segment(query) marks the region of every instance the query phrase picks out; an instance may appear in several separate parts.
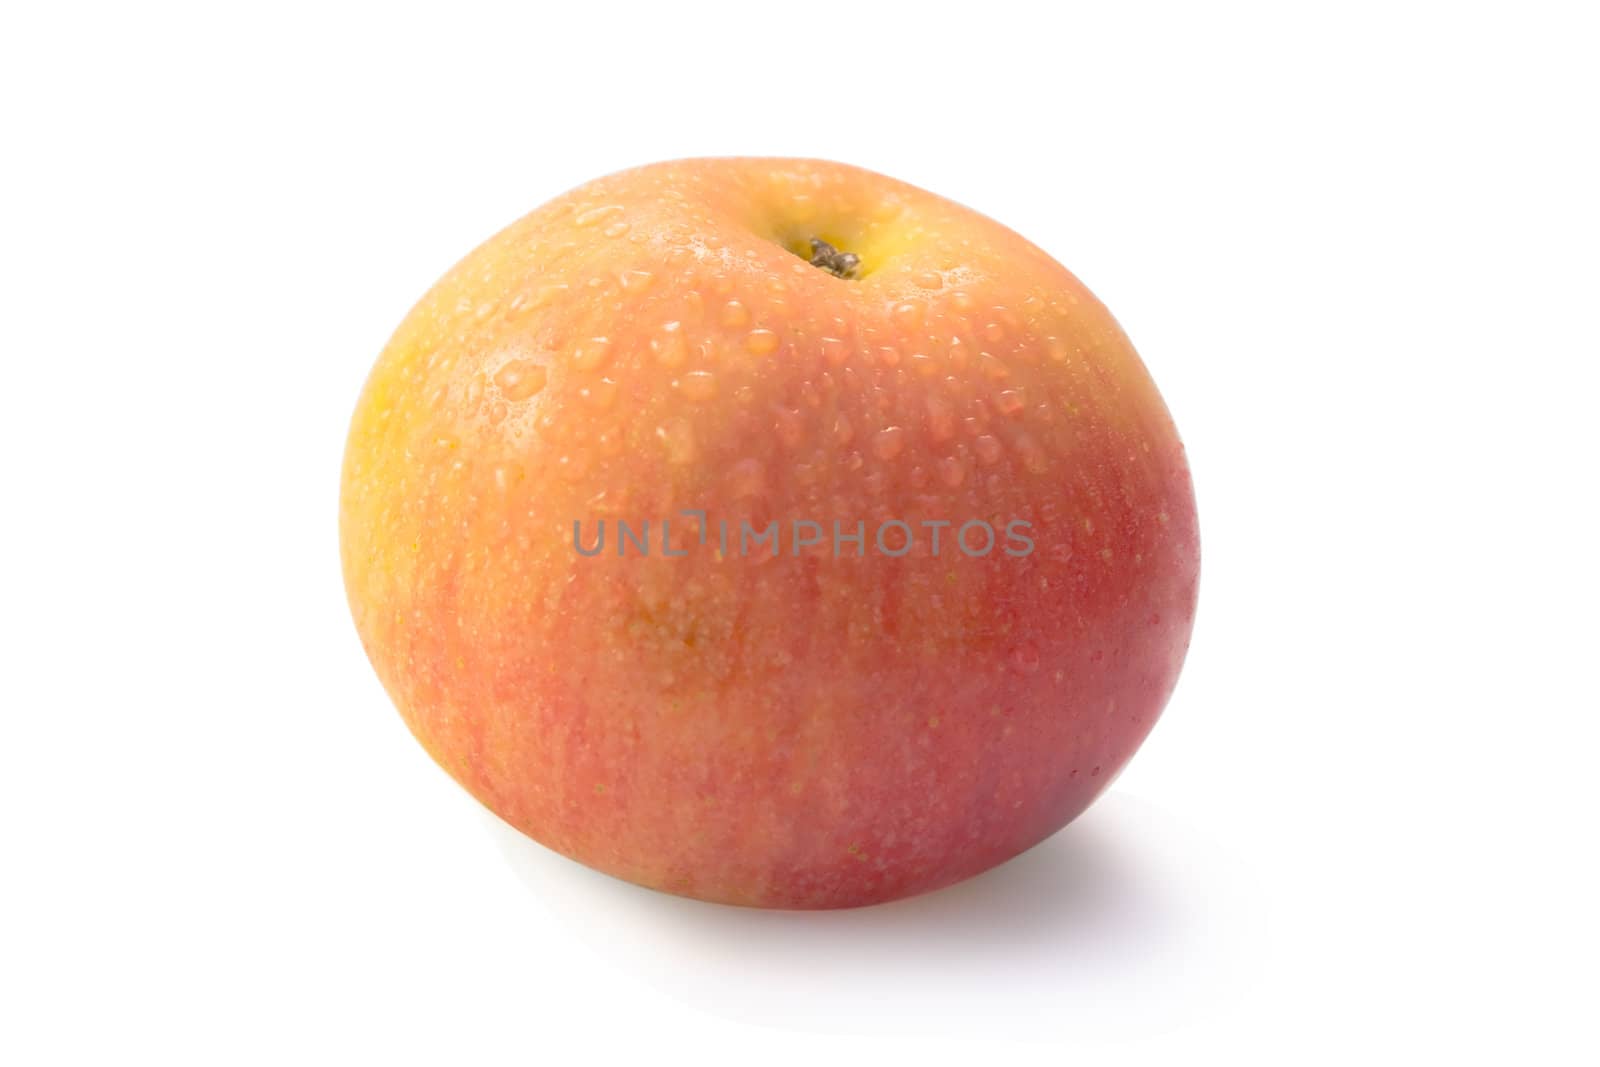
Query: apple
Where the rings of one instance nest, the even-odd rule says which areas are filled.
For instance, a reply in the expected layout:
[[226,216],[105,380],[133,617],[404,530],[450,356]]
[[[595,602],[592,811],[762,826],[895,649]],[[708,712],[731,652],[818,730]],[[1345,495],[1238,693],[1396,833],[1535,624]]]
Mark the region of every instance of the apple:
[[1045,839],[1087,808],[1145,739],[1172,692],[1190,638],[1199,569],[1196,515],[1184,448],[1157,389],[1118,323],[1072,274],[1016,233],[949,200],[856,167],[811,160],[732,158],[664,162],[599,179],[551,201],[474,250],[420,300],[385,347],[361,395],[349,433],[341,486],[341,558],[351,611],[368,657],[411,732],[442,767],[494,813],[544,845],[620,879],[704,900],[777,908],[842,908],[905,897],[976,875]]

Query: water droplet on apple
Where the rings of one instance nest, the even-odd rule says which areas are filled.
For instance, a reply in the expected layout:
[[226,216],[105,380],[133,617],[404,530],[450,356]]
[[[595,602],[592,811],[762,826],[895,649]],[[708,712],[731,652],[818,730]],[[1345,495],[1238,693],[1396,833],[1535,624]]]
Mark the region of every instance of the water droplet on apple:
[[611,354],[611,342],[606,337],[595,337],[585,341],[575,348],[571,357],[574,367],[581,371],[590,371],[598,368],[607,362]]
[[590,457],[586,452],[575,451],[561,456],[556,461],[557,474],[565,481],[575,481],[583,477],[587,472],[590,466]]
[[978,366],[981,373],[989,380],[998,381],[1008,378],[1010,374],[1009,369],[998,359],[989,352],[985,351],[978,354]]
[[909,301],[896,304],[892,310],[893,318],[901,328],[915,328],[920,324],[922,316],[922,308],[917,304]]
[[797,409],[779,408],[774,413],[774,432],[780,442],[786,447],[793,448],[799,445],[803,438],[803,421],[801,413]]
[[498,370],[493,378],[494,383],[506,400],[517,401],[525,400],[537,394],[545,387],[547,380],[546,367],[526,359],[516,359],[507,363]]
[[617,393],[617,384],[612,378],[602,378],[579,389],[578,394],[583,400],[598,410],[605,410],[611,407],[615,401]]
[[622,213],[624,209],[621,205],[607,205],[588,209],[574,217],[574,224],[580,227],[587,227],[592,226],[614,215]]
[[872,442],[873,453],[880,459],[886,461],[893,459],[902,452],[905,442],[905,433],[902,427],[896,426],[891,426],[878,431],[874,436]]
[[777,349],[779,342],[777,334],[770,329],[758,328],[749,332],[745,337],[744,346],[750,354],[758,356],[770,355]]
[[567,284],[549,284],[541,287],[530,302],[531,309],[537,310],[547,306],[569,289]]
[[686,419],[679,417],[668,420],[657,428],[656,435],[665,448],[667,460],[670,464],[677,466],[687,465],[693,462],[696,456],[696,444],[692,427]]
[[658,363],[669,368],[675,368],[682,365],[687,360],[687,345],[681,323],[676,320],[664,324],[650,343]]
[[1031,473],[1042,473],[1049,467],[1046,452],[1033,437],[1025,433],[1018,433],[1013,443],[1014,448],[1025,470]]
[[505,491],[522,480],[524,474],[520,465],[514,462],[507,462],[496,465],[493,470],[493,477],[496,487],[501,491]]
[[708,371],[698,370],[689,372],[678,379],[678,386],[681,392],[687,399],[697,402],[708,400],[717,393],[717,382],[714,374]]
[[925,400],[927,419],[926,425],[929,436],[936,443],[947,441],[955,435],[956,429],[955,411],[951,403],[945,398],[935,395],[928,395]]
[[832,435],[836,443],[840,445],[848,444],[854,438],[854,428],[845,414],[839,413],[834,416]]

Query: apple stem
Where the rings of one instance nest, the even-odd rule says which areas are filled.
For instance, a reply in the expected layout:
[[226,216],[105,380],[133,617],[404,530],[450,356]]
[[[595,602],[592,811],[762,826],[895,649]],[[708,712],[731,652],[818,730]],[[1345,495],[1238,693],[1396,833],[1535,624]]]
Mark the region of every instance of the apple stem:
[[809,241],[812,252],[810,264],[843,279],[853,278],[860,263],[859,256],[853,253],[840,251],[826,241],[813,237]]

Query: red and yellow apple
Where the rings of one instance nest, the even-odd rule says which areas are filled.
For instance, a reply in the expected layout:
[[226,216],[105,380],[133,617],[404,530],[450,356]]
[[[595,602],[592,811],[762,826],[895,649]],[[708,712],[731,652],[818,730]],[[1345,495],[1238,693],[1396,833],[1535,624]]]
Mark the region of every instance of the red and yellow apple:
[[548,203],[470,253],[419,302],[384,349],[357,405],[343,465],[340,539],[348,599],[367,654],[407,725],[434,759],[482,803],[534,839],[585,864],[639,884],[707,900],[783,908],[842,907],[884,901],[948,885],[1007,860],[1052,834],[1090,805],[1147,735],[1173,689],[1191,632],[1198,572],[1197,520],[1184,452],[1166,407],[1122,329],[1074,276],[1025,239],[983,216],[918,188],[849,166],[809,160],[707,159],[651,165],[594,181]]

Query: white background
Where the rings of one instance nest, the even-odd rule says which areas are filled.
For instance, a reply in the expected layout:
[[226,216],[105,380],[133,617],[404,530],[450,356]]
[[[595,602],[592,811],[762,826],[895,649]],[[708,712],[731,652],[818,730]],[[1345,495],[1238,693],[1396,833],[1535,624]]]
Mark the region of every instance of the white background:
[[[4,658],[0,681],[0,1060],[10,1063],[790,1062],[1350,1062],[1576,1062],[1596,1056],[1596,637],[1595,412],[1600,329],[1596,36],[1584,4],[1004,5],[852,4],[440,7],[37,5],[0,15],[0,421]],[[1012,864],[946,892],[873,910],[813,915],[749,912],[672,899],[607,880],[527,843],[483,813],[411,741],[366,664],[343,602],[335,529],[345,424],[369,365],[411,302],[476,242],[565,188],[626,165],[695,154],[814,154],[870,166],[955,198],[1018,228],[1078,273],[1125,323],[1173,409],[1193,459],[1205,549],[1200,615],[1188,666],[1165,719],[1113,791],[1077,824]]]

